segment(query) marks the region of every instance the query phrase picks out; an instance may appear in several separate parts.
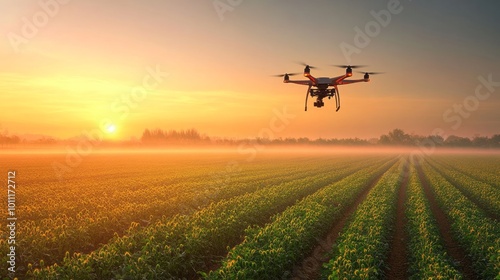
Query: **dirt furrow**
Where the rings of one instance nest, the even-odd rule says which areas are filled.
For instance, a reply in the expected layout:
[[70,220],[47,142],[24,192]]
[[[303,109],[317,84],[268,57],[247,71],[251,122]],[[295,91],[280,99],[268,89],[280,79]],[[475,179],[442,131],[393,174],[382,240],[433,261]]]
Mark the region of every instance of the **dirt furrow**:
[[333,226],[323,238],[318,238],[318,244],[310,254],[305,256],[305,258],[294,269],[291,279],[318,279],[320,276],[322,265],[330,260],[328,254],[330,252],[340,233],[356,209],[365,199],[370,190],[375,186],[382,177],[393,165],[389,165],[380,175],[370,181],[368,185],[361,194],[359,194],[354,203],[349,206],[342,214],[340,220],[336,221]]
[[[443,172],[438,166],[431,164],[429,165],[435,170],[443,177],[461,193],[468,199],[471,201],[486,214],[489,218],[493,220],[498,221],[500,220],[498,215],[495,214],[492,209],[487,207],[477,198],[466,191],[463,189],[468,187],[466,186],[462,186],[458,184],[457,184],[456,180],[455,180],[448,175]],[[460,171],[456,171],[461,173],[465,176],[472,178],[472,177]],[[448,168],[444,165],[441,165],[445,168]]]
[[409,177],[409,164],[406,164],[404,168],[404,176],[398,191],[398,198],[396,212],[396,217],[393,237],[391,243],[390,250],[387,261],[388,267],[386,271],[387,279],[408,279],[408,273],[407,245],[408,238],[406,230],[405,231],[407,220],[405,214],[405,206]]
[[443,210],[440,208],[429,183],[421,167],[417,165],[416,167],[418,175],[423,187],[426,199],[429,201],[431,211],[436,220],[446,251],[458,265],[459,271],[464,275],[465,279],[476,279],[475,274],[472,268],[472,262],[467,256],[466,252],[462,249],[452,234],[451,228],[451,224]]

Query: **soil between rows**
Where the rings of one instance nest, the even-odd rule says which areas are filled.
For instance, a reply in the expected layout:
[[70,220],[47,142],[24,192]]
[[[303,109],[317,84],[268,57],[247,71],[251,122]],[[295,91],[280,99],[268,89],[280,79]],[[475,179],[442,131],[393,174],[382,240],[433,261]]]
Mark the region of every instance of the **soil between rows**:
[[451,224],[443,210],[440,207],[437,202],[431,186],[424,173],[421,166],[417,165],[416,168],[421,183],[424,190],[425,196],[429,202],[432,214],[436,220],[439,231],[444,244],[445,250],[458,265],[458,269],[463,275],[465,279],[478,279],[472,267],[472,262],[467,256],[466,252],[462,249],[452,234],[451,229]]
[[404,176],[398,191],[395,226],[393,236],[390,247],[390,251],[387,260],[388,268],[386,271],[387,279],[408,279],[408,259],[407,244],[408,238],[406,228],[407,219],[405,213],[405,204],[407,196],[407,192],[409,177],[409,163],[407,163],[404,168]]
[[[485,207],[481,201],[472,195],[464,191],[463,187],[457,184],[455,180],[449,176],[443,173],[439,168],[440,167],[431,164],[432,167],[443,177],[452,185],[459,191],[468,199],[471,201],[486,214],[486,216],[493,220],[498,221],[500,220],[498,216],[492,210],[487,207]],[[460,171],[455,169],[458,172],[466,176],[474,179],[474,178]],[[440,165],[445,168],[449,168],[444,165]],[[488,184],[489,186],[489,183],[485,183]]]
[[306,255],[293,270],[291,279],[318,279],[321,274],[321,269],[323,264],[329,261],[328,253],[329,253],[333,245],[337,240],[341,231],[347,223],[354,212],[365,199],[370,190],[379,182],[382,177],[393,165],[392,163],[378,176],[370,181],[367,187],[359,194],[354,203],[351,204],[341,215],[340,220],[334,222],[332,227],[325,236],[318,241],[318,244],[310,254]]
[[[221,267],[222,261],[224,257],[225,256],[219,255],[221,256],[212,256],[212,258],[208,259],[205,264],[206,270],[207,272],[214,271],[215,271]],[[323,187],[325,187],[330,184],[338,182],[348,176],[343,176],[343,177],[324,185]],[[356,168],[350,172],[355,173],[367,167],[361,167],[360,168]],[[279,213],[283,212],[286,208],[290,206],[291,205],[286,205],[281,209],[275,212]],[[260,225],[265,224],[271,220],[272,216],[269,216],[267,221],[263,223],[256,224],[256,225]],[[238,244],[244,241],[244,236],[242,236],[240,242],[238,242]]]

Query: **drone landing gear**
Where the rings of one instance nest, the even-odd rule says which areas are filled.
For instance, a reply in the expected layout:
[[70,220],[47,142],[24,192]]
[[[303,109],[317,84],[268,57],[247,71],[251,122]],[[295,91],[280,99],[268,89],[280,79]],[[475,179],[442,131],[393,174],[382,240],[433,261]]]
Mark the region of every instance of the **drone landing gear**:
[[338,89],[336,86],[335,88],[330,90],[320,89],[311,89],[311,85],[310,84],[306,92],[305,105],[305,111],[307,111],[307,103],[309,95],[312,97],[316,97],[317,99],[314,103],[314,107],[320,108],[324,106],[323,98],[328,97],[329,99],[334,96],[336,103],[336,111],[339,111],[340,107],[340,98]]
[[307,91],[306,91],[305,106],[305,111],[307,111],[307,103],[310,90],[312,86],[313,85],[309,85]]
[[339,91],[337,86],[335,86],[335,90],[336,94],[333,96],[335,96],[336,104],[336,112],[338,112],[340,108],[340,96]]

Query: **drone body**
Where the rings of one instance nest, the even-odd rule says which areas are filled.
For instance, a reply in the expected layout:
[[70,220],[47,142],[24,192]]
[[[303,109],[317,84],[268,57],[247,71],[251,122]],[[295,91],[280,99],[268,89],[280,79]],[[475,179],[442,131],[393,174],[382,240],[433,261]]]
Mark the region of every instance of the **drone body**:
[[310,74],[310,70],[315,68],[306,64],[302,64],[305,66],[303,74],[309,80],[290,80],[290,76],[297,75],[297,73],[286,73],[283,75],[275,75],[284,78],[283,82],[304,85],[308,86],[305,103],[305,109],[307,112],[307,101],[309,96],[316,97],[316,101],[314,102],[314,106],[320,108],[324,106],[323,98],[327,97],[330,98],[335,96],[336,104],[336,111],[340,110],[340,99],[338,87],[339,85],[343,85],[361,82],[370,82],[370,74],[379,74],[381,73],[369,72],[365,72],[363,79],[349,80],[345,79],[352,76],[352,69],[363,67],[364,66],[337,65],[337,67],[346,68],[346,73],[340,76],[331,78],[327,77],[315,77]]

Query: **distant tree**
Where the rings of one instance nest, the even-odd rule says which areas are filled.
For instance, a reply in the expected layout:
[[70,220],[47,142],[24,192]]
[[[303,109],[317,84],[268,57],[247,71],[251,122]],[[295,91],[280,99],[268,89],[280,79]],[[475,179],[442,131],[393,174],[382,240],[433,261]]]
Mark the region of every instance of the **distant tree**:
[[48,137],[44,137],[35,141],[36,144],[47,145],[52,145],[57,144],[57,142],[54,138]]
[[183,138],[193,140],[201,140],[202,138],[201,134],[196,130],[194,129],[190,129],[186,131],[180,131],[184,133]]
[[143,133],[141,139],[142,143],[155,143],[159,144],[164,143],[183,143],[203,141],[209,141],[211,138],[203,137],[196,129],[180,130],[181,131],[173,130],[165,131],[161,129],[157,129],[153,130],[146,129]]
[[16,135],[9,136],[5,134],[0,134],[0,145],[4,146],[7,145],[14,145],[19,144],[22,142],[20,137]]
[[152,139],[152,135],[149,129],[146,129],[143,133],[142,138],[141,136],[141,141],[143,142],[147,142],[151,140]]
[[406,134],[403,130],[399,129],[394,129],[393,131],[389,132],[389,137],[394,145],[406,145],[411,144],[410,137],[410,135]]
[[497,135],[493,135],[490,139],[489,142],[491,143],[492,147],[500,147],[500,134],[495,134]]
[[154,138],[161,141],[165,140],[165,135],[164,131],[160,129],[157,129],[152,132],[153,139]]
[[463,147],[472,146],[472,142],[469,138],[465,137],[455,136],[456,135],[451,135],[445,140],[444,144],[447,146],[456,147]]
[[323,145],[327,144],[328,142],[327,140],[322,138],[317,138],[319,139],[314,140],[314,144]]
[[302,137],[297,139],[297,143],[302,144],[309,144],[311,142],[309,138],[305,137]]
[[346,139],[340,139],[336,141],[338,144],[347,145],[365,145],[370,144],[368,140],[357,138],[348,138]]
[[178,139],[182,139],[182,135],[184,132],[180,131],[182,132],[178,132],[175,130],[170,130],[168,133],[164,134],[165,138],[169,139],[173,139],[177,140]]
[[414,144],[409,134],[404,133],[404,131],[400,129],[393,129],[395,130],[389,132],[388,135],[382,135],[380,138],[379,143],[385,145],[409,145]]
[[443,146],[444,142],[444,138],[438,135],[423,136],[417,135],[411,135],[411,140],[415,145],[420,146],[427,146],[431,145],[435,147],[438,147]]
[[472,145],[476,147],[490,147],[492,146],[489,138],[487,137],[486,137],[477,136],[472,139]]
[[284,140],[280,137],[281,138],[278,138],[271,140],[270,144],[271,143],[276,145],[280,145],[284,144]]
[[389,145],[391,144],[391,140],[390,140],[389,136],[384,134],[385,135],[381,135],[379,140],[378,143],[384,145]]
[[445,140],[444,139],[442,136],[438,135],[430,135],[432,136],[428,136],[427,139],[431,141],[435,144],[437,145],[435,146],[441,146],[443,145]]
[[263,138],[262,137],[258,137],[255,139],[256,143],[264,145],[270,144],[272,140],[271,139],[267,137]]

